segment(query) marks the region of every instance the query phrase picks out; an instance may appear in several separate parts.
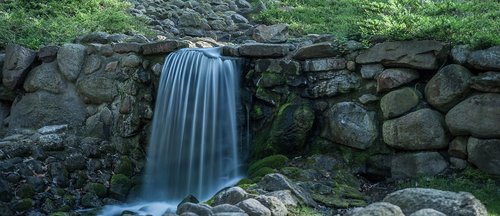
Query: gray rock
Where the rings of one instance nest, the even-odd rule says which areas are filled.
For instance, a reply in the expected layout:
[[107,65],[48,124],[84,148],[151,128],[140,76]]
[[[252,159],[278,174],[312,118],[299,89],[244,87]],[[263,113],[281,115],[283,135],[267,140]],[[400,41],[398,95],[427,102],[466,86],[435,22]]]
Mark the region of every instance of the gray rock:
[[273,174],[268,174],[262,178],[259,184],[264,190],[269,191],[273,191],[290,190],[298,199],[299,197],[299,202],[305,204],[309,206],[316,207],[317,203],[313,200],[309,193],[299,186],[297,185],[281,174],[275,173],[271,173]]
[[346,216],[399,216],[404,216],[404,215],[400,208],[397,206],[390,203],[384,202],[377,202],[371,204],[367,206],[366,207],[353,209],[352,211],[347,213]]
[[302,65],[303,71],[306,72],[331,71],[329,70],[341,70],[346,68],[346,64],[347,62],[345,59],[341,58],[336,59],[330,58],[327,58],[323,59],[319,59],[305,60]]
[[297,207],[298,203],[297,199],[294,196],[290,190],[277,190],[279,191],[274,191],[267,194],[267,195],[275,197],[279,199],[286,207],[290,207],[292,208]]
[[441,173],[448,167],[448,163],[443,156],[442,156],[437,152],[420,152],[418,153],[409,153],[401,154],[394,156],[392,161],[391,168],[391,173],[393,178],[401,178],[416,177],[424,175],[429,176],[435,175]]
[[77,85],[78,92],[84,96],[85,96],[88,101],[92,103],[99,104],[105,102],[111,102],[118,94],[117,85],[115,80],[107,78],[103,76],[93,75],[78,80]]
[[456,136],[461,135],[471,135],[480,138],[495,138],[500,137],[500,118],[500,99],[500,94],[490,93],[483,94],[472,96],[461,102],[450,110],[446,115],[446,122],[451,133]]
[[82,69],[85,59],[86,51],[86,47],[82,45],[78,44],[64,44],[59,50],[57,56],[57,62],[60,70],[63,76],[68,80],[72,82],[77,79]]
[[358,98],[358,99],[362,104],[366,104],[380,100],[378,99],[380,98],[372,94],[365,94]]
[[39,91],[32,93],[28,93],[13,105],[11,111],[11,115],[9,119],[9,128],[19,128],[23,127],[28,128],[39,128],[48,125],[63,124],[67,124],[70,126],[79,126],[84,122],[86,111],[85,107],[81,100],[73,88],[67,88],[69,89],[61,94],[55,94],[44,91]]
[[450,168],[454,170],[463,170],[468,167],[468,162],[465,160],[460,158],[450,157]]
[[500,139],[478,139],[474,137],[469,137],[467,145],[468,161],[476,166],[483,171],[490,174],[496,175],[500,175],[500,159],[498,156],[500,153]]
[[469,90],[469,81],[472,75],[467,68],[456,64],[452,64],[444,67],[440,69],[436,75],[428,82],[425,88],[425,95],[428,102],[434,107],[439,110],[443,112],[447,112],[454,106],[460,102],[464,97],[466,97]]
[[38,90],[45,90],[49,92],[57,94],[63,92],[66,87],[66,84],[62,77],[59,73],[57,68],[57,64],[54,62],[50,63],[46,63],[39,66],[33,69],[28,75],[24,83],[23,88],[28,92],[34,92]]
[[317,43],[301,47],[295,53],[292,58],[294,59],[301,60],[320,58],[325,58],[334,57],[340,54],[340,52],[338,48],[339,47],[334,44],[329,42],[323,42],[321,43]]
[[360,64],[375,63],[381,63],[385,66],[400,67],[404,67],[427,70],[433,70],[438,68],[448,55],[448,50],[444,43],[428,40],[422,41],[409,41],[387,42],[377,44],[369,49],[361,52],[356,59],[356,62]]
[[11,90],[21,86],[27,73],[31,66],[37,54],[32,50],[19,45],[13,44],[7,44],[5,52],[5,57],[3,65],[2,78],[2,82],[4,86]]
[[143,52],[141,53],[144,55],[163,55],[174,51],[178,49],[187,47],[187,43],[178,41],[176,40],[164,40],[166,41],[155,42],[153,43],[143,44],[142,47]]
[[254,199],[250,198],[239,203],[236,205],[239,207],[243,210],[250,216],[271,216],[271,211],[263,205],[258,201]]
[[244,211],[240,208],[234,205],[228,204],[219,204],[221,205],[217,205],[211,209],[214,214],[221,213],[244,213]]
[[48,46],[41,48],[39,52],[38,53],[38,58],[44,63],[49,63],[54,61],[57,57],[57,53],[60,48],[59,46]]
[[335,142],[359,149],[366,149],[373,144],[378,135],[378,130],[377,123],[374,112],[369,112],[354,102],[343,102],[333,105],[325,114],[328,127],[328,131],[324,131],[323,137]]
[[389,90],[400,86],[408,83],[419,78],[420,76],[418,72],[414,70],[410,69],[400,68],[390,68],[392,69],[387,69],[385,70],[380,74],[376,77],[377,83],[377,92],[381,92]]
[[486,92],[500,93],[500,73],[498,72],[489,71],[489,72],[482,73],[476,76],[472,77],[469,84],[470,84],[470,88],[472,88],[479,91]]
[[234,205],[248,198],[249,198],[249,196],[247,192],[241,188],[239,187],[231,187],[217,194],[214,200],[214,205],[229,204]]
[[286,207],[277,197],[261,195],[255,198],[255,199],[270,210],[272,216],[286,216],[288,215],[288,211]]
[[235,24],[236,23],[248,23],[249,21],[243,16],[239,14],[234,14],[232,15],[231,16],[231,17]]
[[464,136],[457,136],[459,137],[455,137],[450,143],[448,150],[448,154],[452,157],[460,158],[463,159],[467,159],[467,147],[468,137]]
[[345,93],[348,93],[357,89],[360,87],[361,80],[356,73],[352,73],[346,70],[335,72],[330,72],[327,79],[323,80],[320,78],[321,80],[315,83],[310,84],[306,91],[306,96],[312,98],[330,97]]
[[467,60],[471,52],[471,51],[467,46],[461,45],[460,45],[453,47],[451,50],[451,57],[453,62],[457,64],[465,65],[467,62]]
[[244,213],[236,212],[223,212],[219,213],[215,213],[214,216],[249,216],[248,214],[243,212]]
[[180,215],[187,212],[195,213],[197,215],[212,216],[213,214],[212,209],[208,206],[200,204],[191,203],[187,202],[188,203],[184,203],[179,206],[178,207],[176,213]]
[[258,25],[254,30],[253,35],[253,39],[257,41],[257,42],[268,43],[283,43],[287,41],[288,39],[288,25],[286,24],[277,24],[275,25],[268,26],[264,25]]
[[91,55],[87,57],[83,67],[83,73],[86,75],[92,74],[100,69],[103,63],[102,59],[102,56],[96,55]]
[[419,102],[419,98],[417,92],[412,88],[406,87],[401,89],[393,91],[385,95],[380,101],[380,105],[384,118],[392,118],[397,117],[409,111],[416,106]]
[[384,202],[388,202],[400,207],[403,212],[408,215],[425,208],[435,209],[439,209],[439,211],[447,215],[468,216],[478,215],[487,216],[487,211],[483,204],[471,194],[466,192],[460,192],[458,193],[433,189],[419,188],[406,188],[408,189],[399,190],[388,195],[384,198]]
[[377,77],[378,75],[384,71],[384,66],[381,64],[367,64],[362,66],[360,70],[363,79],[373,79]]
[[41,134],[44,134],[57,133],[67,129],[68,127],[68,125],[66,124],[62,125],[53,125],[45,126],[41,128],[40,128],[36,131]]
[[500,46],[495,46],[484,50],[480,50],[472,52],[468,57],[468,58],[467,62],[475,68],[477,69],[484,70],[494,70],[499,71],[500,69]]
[[285,56],[289,53],[290,47],[289,45],[285,44],[273,44],[253,43],[248,43],[250,44],[246,44],[239,46],[238,51],[241,56],[248,57],[252,57],[267,58],[265,57],[273,58],[277,58]]
[[132,52],[137,53],[141,53],[142,49],[142,44],[140,43],[135,42],[131,42],[129,43],[117,43],[112,45],[113,51],[117,53],[127,53]]
[[433,209],[425,208],[427,209],[422,209],[415,212],[410,215],[411,216],[446,216],[445,214],[439,211]]
[[300,65],[298,62],[290,60],[276,59],[259,59],[255,61],[255,71],[258,72],[269,72],[285,74],[294,75],[300,75]]
[[419,150],[440,149],[448,147],[448,140],[444,126],[444,120],[442,116],[439,112],[426,108],[425,109],[421,109],[393,120],[388,120],[383,123],[383,138],[385,143],[392,147],[407,150]]
[[138,56],[134,54],[130,54],[122,58],[121,63],[123,67],[128,67],[133,68],[137,67],[142,64],[142,59]]
[[392,176],[391,175],[391,170],[392,156],[390,155],[381,154],[377,154],[369,157],[366,162],[366,166],[365,173],[369,175],[368,176],[373,178],[376,179],[381,179]]

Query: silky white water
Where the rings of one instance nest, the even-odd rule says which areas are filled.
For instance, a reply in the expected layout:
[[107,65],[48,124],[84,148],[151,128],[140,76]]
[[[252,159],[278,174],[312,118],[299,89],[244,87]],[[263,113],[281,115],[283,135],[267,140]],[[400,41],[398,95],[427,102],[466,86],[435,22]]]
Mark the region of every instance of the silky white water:
[[143,214],[160,215],[169,209],[173,210],[180,201],[189,194],[193,195],[200,200],[207,200],[221,189],[236,183],[240,178],[240,161],[238,147],[238,136],[237,109],[241,60],[236,58],[221,57],[221,48],[210,48],[208,49],[183,49],[169,55],[165,61],[160,80],[152,125],[152,131],[148,147],[146,167],[142,193],[139,199],[140,203],[129,206],[110,206],[103,209],[103,215],[116,215],[125,210],[129,210]]

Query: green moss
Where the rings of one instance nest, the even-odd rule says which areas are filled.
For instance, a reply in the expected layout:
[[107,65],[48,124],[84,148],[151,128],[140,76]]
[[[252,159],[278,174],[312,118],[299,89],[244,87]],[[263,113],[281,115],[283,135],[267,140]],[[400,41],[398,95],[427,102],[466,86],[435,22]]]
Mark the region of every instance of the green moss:
[[63,198],[63,203],[68,205],[70,206],[74,206],[76,203],[76,197],[72,195],[65,195]]
[[130,180],[129,179],[126,175],[122,174],[116,174],[112,176],[111,181],[110,180],[111,185],[126,184],[130,184]]
[[88,186],[88,190],[89,192],[93,192],[98,196],[102,198],[103,197],[107,194],[107,190],[105,186],[103,184],[99,183],[90,183]]
[[76,180],[75,187],[78,188],[83,188],[87,181],[87,177],[85,172],[83,171],[78,171],[78,178]]
[[300,206],[295,208],[289,209],[290,212],[289,215],[293,215],[308,216],[320,216],[325,215],[321,213],[312,208],[311,208],[304,206]]
[[257,161],[256,161],[249,166],[248,172],[250,175],[260,169],[264,167],[274,168],[275,169],[279,169],[283,167],[289,159],[286,156],[282,155],[273,155],[266,157]]
[[13,208],[16,211],[20,212],[27,211],[31,209],[32,209],[33,205],[33,200],[28,198],[20,200],[14,203]]
[[259,86],[256,91],[256,97],[268,103],[276,106],[277,104],[278,106],[281,100],[281,96],[278,94],[272,91],[267,89],[260,86]]
[[35,194],[35,192],[33,186],[29,184],[24,184],[19,187],[18,195],[22,198],[32,198]]
[[364,200],[365,198],[365,196],[356,188],[343,184],[337,184],[333,189],[334,193],[338,196],[345,198],[357,199]]
[[283,167],[280,171],[286,176],[296,180],[296,179],[301,179],[302,169],[295,167]]
[[63,205],[55,211],[59,212],[69,212],[71,211],[71,207],[70,206],[65,204],[66,205]]
[[66,212],[57,212],[50,214],[50,216],[70,216],[70,214]]
[[127,176],[132,176],[134,171],[133,163],[132,162],[128,157],[124,156],[122,156],[116,166],[114,170],[115,173],[118,174],[123,174]]
[[251,179],[247,178],[244,178],[240,180],[236,185],[237,186],[248,184],[253,184],[253,181]]
[[347,200],[336,195],[323,195],[315,193],[313,193],[312,196],[313,199],[318,202],[322,203],[327,206],[329,207],[340,208],[347,208],[349,207],[349,203]]
[[250,176],[250,178],[258,181],[262,177],[266,175],[271,173],[275,173],[276,171],[275,169],[267,167],[263,167],[253,172]]
[[263,117],[264,117],[264,115],[261,105],[257,104],[254,104],[251,111],[251,115],[253,119],[259,119]]
[[277,73],[269,72],[268,73],[267,71],[262,73],[260,78],[257,84],[260,87],[267,87],[267,88],[271,87],[285,84],[285,80],[282,75]]
[[258,132],[252,141],[252,145],[251,154],[253,159],[259,159],[276,153],[277,151],[270,141],[269,138],[270,134],[270,130],[268,129],[262,129],[259,134]]

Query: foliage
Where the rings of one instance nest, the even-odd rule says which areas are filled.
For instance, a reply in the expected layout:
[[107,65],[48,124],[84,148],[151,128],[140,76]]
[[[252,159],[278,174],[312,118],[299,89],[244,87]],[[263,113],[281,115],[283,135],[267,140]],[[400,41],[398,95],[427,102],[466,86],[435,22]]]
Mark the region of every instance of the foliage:
[[339,38],[354,39],[368,41],[374,38],[384,38],[388,40],[433,39],[460,44],[465,44],[475,48],[482,48],[500,44],[500,21],[500,2],[496,0],[470,0],[466,1],[456,0],[330,0],[289,0],[273,1],[267,0],[268,10],[253,17],[255,20],[266,24],[289,23],[292,35],[300,35],[306,33],[322,34],[327,33],[332,34]]
[[464,191],[471,193],[485,205],[488,210],[490,216],[500,216],[500,178],[498,177],[490,176],[476,169],[468,168],[461,173],[457,173],[451,176],[444,176],[422,177],[417,179],[405,180],[398,185],[398,188],[417,187],[431,188],[455,192]]
[[38,1],[24,0],[5,0],[0,6],[0,48],[11,42],[21,44],[33,48],[38,48],[43,45],[55,44],[63,42],[70,42],[77,36],[91,32],[100,31],[111,33],[129,33],[134,32],[147,33],[147,28],[143,21],[136,18],[125,12],[130,7],[130,3],[123,0],[42,0]]

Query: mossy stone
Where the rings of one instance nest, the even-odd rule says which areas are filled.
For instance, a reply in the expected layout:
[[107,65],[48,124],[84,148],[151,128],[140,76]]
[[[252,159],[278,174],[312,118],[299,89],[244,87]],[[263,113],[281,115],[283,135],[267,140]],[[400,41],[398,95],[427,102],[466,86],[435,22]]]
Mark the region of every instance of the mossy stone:
[[128,157],[122,156],[124,157],[121,157],[114,170],[115,173],[118,174],[123,174],[127,176],[132,176],[134,171],[134,167],[132,162]]
[[71,215],[67,212],[56,212],[49,215],[50,216],[69,216]]
[[276,171],[275,169],[267,167],[263,167],[254,172],[250,175],[250,178],[255,180],[259,179],[264,176],[271,173],[275,173]]
[[314,193],[313,192],[312,197],[315,201],[325,204],[324,205],[328,207],[341,208],[348,208],[349,206],[349,202],[345,199],[339,197],[335,195],[323,195],[315,193]]
[[283,167],[282,169],[281,167],[281,172],[286,176],[292,179],[300,179],[302,173],[302,169],[295,167]]
[[112,195],[112,197],[116,199],[123,200],[126,198],[130,188],[131,188],[131,180],[126,175],[120,174],[116,174],[112,176],[110,186],[110,191]]
[[272,91],[264,88],[262,87],[258,87],[256,91],[256,97],[261,100],[266,102],[274,106],[280,105],[279,104],[281,100],[281,96],[279,94]]
[[89,192],[93,192],[98,196],[102,198],[102,197],[106,196],[107,192],[107,190],[105,186],[103,184],[99,183],[89,183],[87,187]]
[[336,195],[346,198],[359,199],[363,200],[365,197],[358,189],[344,184],[337,184],[333,189]]
[[78,171],[77,176],[78,174],[78,176],[75,183],[75,187],[80,189],[84,187],[86,182],[87,182],[87,176],[84,171]]
[[274,168],[275,169],[279,169],[283,167],[289,160],[287,156],[281,155],[273,155],[266,157],[255,162],[251,164],[248,170],[249,175],[251,175],[258,170],[264,167]]
[[33,186],[29,184],[24,184],[19,187],[18,194],[21,198],[31,198],[35,195],[35,191]]
[[95,193],[91,192],[87,193],[82,197],[81,202],[82,206],[87,207],[98,207],[102,204],[99,199],[97,195]]
[[63,203],[68,205],[70,206],[74,206],[76,203],[76,197],[74,195],[70,195],[68,194],[64,196],[63,199]]
[[283,76],[281,74],[269,72],[266,72],[268,71],[262,73],[260,78],[256,86],[268,88],[285,84],[285,80]]
[[14,210],[18,212],[28,211],[28,210],[32,209],[33,205],[33,200],[28,198],[24,199],[16,201],[15,202],[12,207],[13,209]]
[[65,204],[63,205],[55,211],[59,212],[70,212],[72,208],[68,205]]

